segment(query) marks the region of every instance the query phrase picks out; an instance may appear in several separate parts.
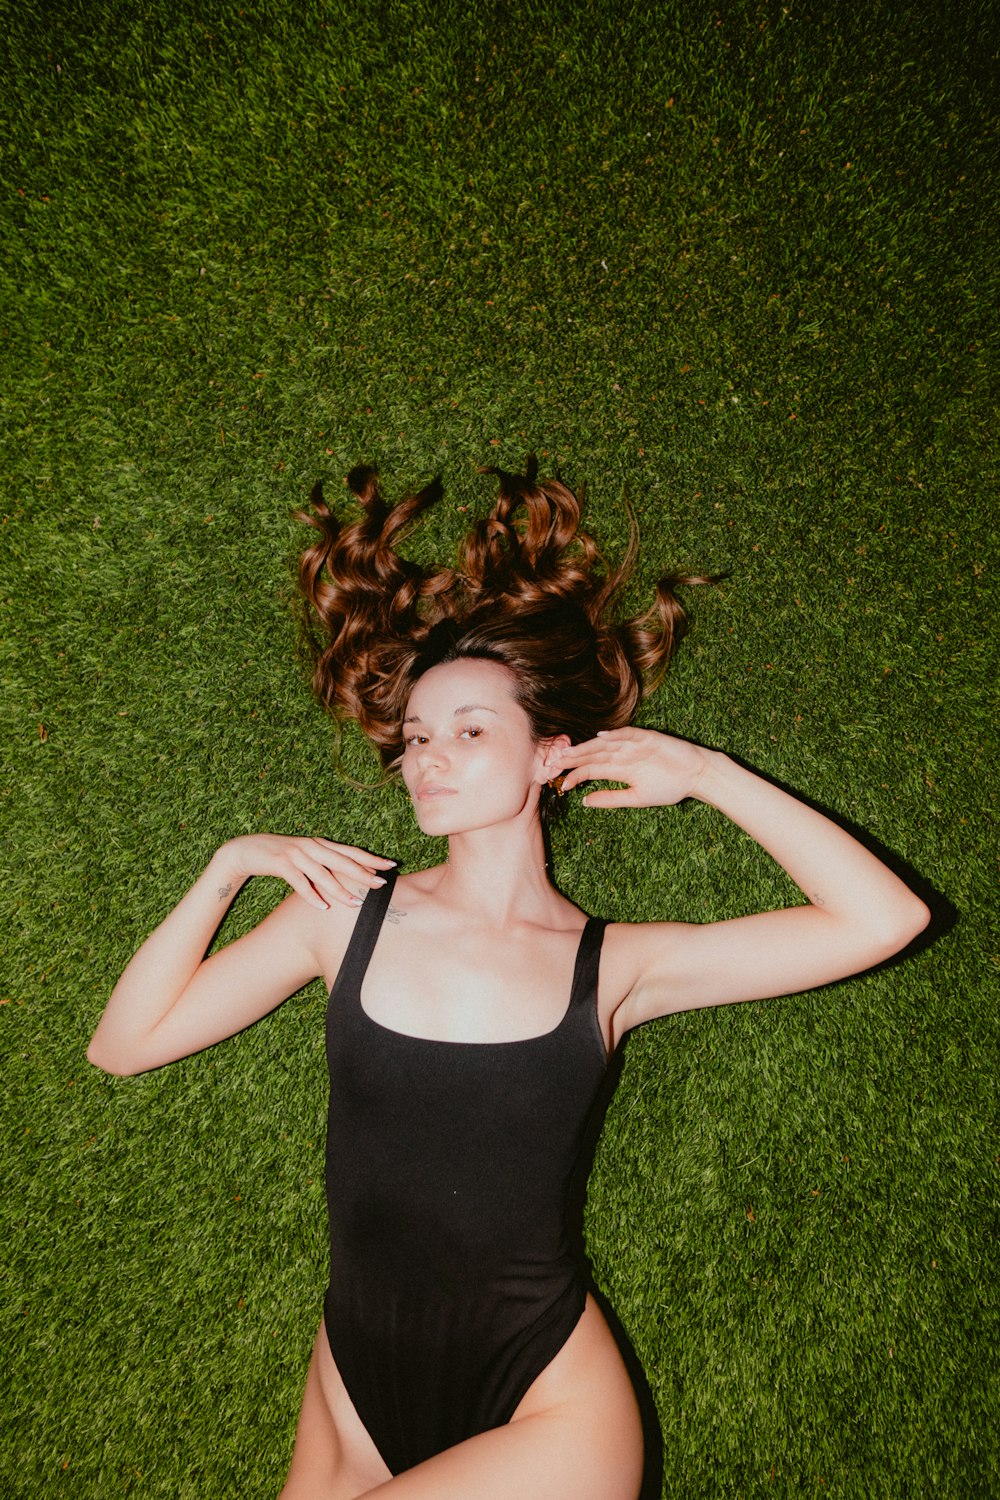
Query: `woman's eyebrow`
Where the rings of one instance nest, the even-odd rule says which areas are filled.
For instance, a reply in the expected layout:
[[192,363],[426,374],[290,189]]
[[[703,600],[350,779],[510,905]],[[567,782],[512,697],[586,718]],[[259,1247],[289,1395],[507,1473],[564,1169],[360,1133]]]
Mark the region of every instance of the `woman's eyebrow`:
[[[458,707],[454,712],[453,717],[457,717],[475,711],[486,711],[498,716],[498,711],[485,705],[469,704]],[[418,724],[423,721],[417,715],[407,715],[402,722],[403,726],[409,723]]]

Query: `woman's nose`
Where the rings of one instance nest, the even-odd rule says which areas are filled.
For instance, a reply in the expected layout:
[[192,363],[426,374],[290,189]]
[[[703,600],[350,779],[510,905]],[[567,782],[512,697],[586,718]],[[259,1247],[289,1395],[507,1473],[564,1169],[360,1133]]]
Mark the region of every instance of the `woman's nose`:
[[438,767],[446,761],[446,755],[443,748],[439,742],[429,740],[418,748],[418,763],[422,769],[429,767]]

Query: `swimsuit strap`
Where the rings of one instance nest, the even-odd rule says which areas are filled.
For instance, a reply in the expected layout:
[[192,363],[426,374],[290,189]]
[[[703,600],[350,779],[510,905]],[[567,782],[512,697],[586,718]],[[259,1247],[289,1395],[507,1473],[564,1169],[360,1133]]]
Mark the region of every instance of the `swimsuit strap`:
[[597,988],[601,950],[607,922],[601,918],[588,917],[579,945],[573,979],[569,1010],[574,1009],[582,1004],[593,1004]]
[[598,984],[601,949],[607,923],[604,919],[589,917],[580,940],[577,956],[569,1004],[560,1028],[569,1024],[579,1027],[597,1041],[602,1058],[606,1061],[608,1056],[607,1046],[601,1028],[598,1013]]
[[360,994],[360,988],[387,912],[398,871],[394,869],[386,873],[384,886],[370,888],[360,909],[334,988],[353,984],[354,993]]

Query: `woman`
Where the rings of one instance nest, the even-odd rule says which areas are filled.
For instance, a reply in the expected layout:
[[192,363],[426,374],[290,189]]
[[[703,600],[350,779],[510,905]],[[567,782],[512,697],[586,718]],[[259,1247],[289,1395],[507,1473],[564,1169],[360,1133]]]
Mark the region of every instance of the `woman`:
[[[319,974],[331,988],[327,1033],[331,1083],[327,1159],[332,1270],[283,1500],[340,1500],[382,1493],[396,1500],[510,1500],[635,1500],[641,1484],[642,1438],[635,1396],[606,1321],[581,1284],[563,1227],[566,1185],[607,1058],[633,1026],[674,1012],[809,989],[886,960],[925,927],[929,912],[902,882],[840,827],[718,752],[629,725],[642,693],[665,667],[684,616],[667,578],[646,615],[614,625],[610,611],[625,568],[607,578],[568,488],[537,479],[533,464],[523,478],[500,473],[500,502],[464,543],[458,570],[427,571],[399,557],[397,535],[437,496],[434,486],[389,511],[369,469],[348,476],[366,515],[343,532],[317,493],[311,522],[321,533],[300,566],[316,646],[316,691],[334,713],[356,718],[389,767],[400,768],[422,831],[449,838],[445,863],[397,877],[393,860],[323,838],[244,836],[222,846],[191,890],[133,958],[114,991],[89,1048],[90,1061],[114,1073],[135,1073],[195,1052],[249,1025]],[[716,923],[605,924],[588,918],[551,883],[544,825],[560,795],[597,780],[621,784],[584,795],[588,808],[668,806],[694,796],[730,816],[783,866],[807,897],[804,905]],[[205,959],[218,921],[247,878],[279,875],[292,892],[256,929]]]

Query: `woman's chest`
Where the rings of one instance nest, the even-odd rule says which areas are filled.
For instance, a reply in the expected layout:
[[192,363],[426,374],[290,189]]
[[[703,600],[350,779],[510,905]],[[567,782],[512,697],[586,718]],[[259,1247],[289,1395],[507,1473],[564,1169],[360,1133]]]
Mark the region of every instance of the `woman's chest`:
[[407,933],[402,925],[384,934],[371,959],[361,990],[361,1004],[367,1015],[384,1026],[413,1035],[460,1042],[504,1042],[543,1035],[559,1027],[570,1002],[579,932],[554,934],[545,941],[528,941],[515,934],[491,935],[412,929]]

